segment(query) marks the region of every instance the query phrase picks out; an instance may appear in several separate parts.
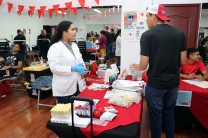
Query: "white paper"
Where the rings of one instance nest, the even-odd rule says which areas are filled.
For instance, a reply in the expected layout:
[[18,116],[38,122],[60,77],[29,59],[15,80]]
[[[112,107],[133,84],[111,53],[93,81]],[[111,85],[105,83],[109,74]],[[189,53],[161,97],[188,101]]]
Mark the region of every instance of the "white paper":
[[[74,103],[75,107],[76,106],[80,105],[83,106],[87,103],[89,102],[85,101],[81,101],[75,100]],[[93,99],[94,103],[95,106],[100,100],[98,99]]]
[[[90,118],[82,118],[78,117],[75,113],[74,116],[74,125],[77,127],[86,128],[90,123]],[[72,119],[70,115],[70,118],[68,120],[68,125],[71,126],[72,124]]]
[[201,88],[208,88],[208,82],[206,81],[202,81],[195,79],[193,80],[183,80],[184,82],[197,86]]

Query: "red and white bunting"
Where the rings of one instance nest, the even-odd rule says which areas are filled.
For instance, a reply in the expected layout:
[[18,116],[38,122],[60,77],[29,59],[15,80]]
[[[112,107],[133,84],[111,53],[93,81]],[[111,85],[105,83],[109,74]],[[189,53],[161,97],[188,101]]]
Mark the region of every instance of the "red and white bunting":
[[66,7],[68,11],[68,13],[71,13],[72,2],[67,2],[69,3],[65,3]]
[[38,11],[38,13],[39,19],[41,17],[42,13],[41,9],[36,10]]
[[95,0],[95,1],[97,4],[98,6],[99,4],[99,0]]
[[63,18],[65,14],[65,12],[66,9],[65,8],[60,8],[60,9],[62,16]]
[[22,11],[23,11],[24,7],[23,5],[18,5],[18,15],[21,15]]
[[8,12],[10,13],[13,6],[13,4],[8,2],[7,4],[8,8]]
[[29,18],[31,16],[31,12],[32,11],[28,10],[28,14]]
[[40,6],[41,13],[44,18],[46,7],[47,6]]
[[32,17],[34,13],[35,7],[36,6],[29,6],[30,16]]
[[79,3],[82,8],[83,10],[85,6],[85,0],[78,0]]
[[76,7],[74,8],[73,9],[75,16],[77,13],[77,8]]
[[54,9],[48,9],[48,13],[50,18],[52,18],[52,16]]
[[91,8],[90,7],[86,7],[86,8],[89,13]]
[[56,4],[58,5],[53,5],[54,10],[56,14],[57,17],[59,9],[60,4]]

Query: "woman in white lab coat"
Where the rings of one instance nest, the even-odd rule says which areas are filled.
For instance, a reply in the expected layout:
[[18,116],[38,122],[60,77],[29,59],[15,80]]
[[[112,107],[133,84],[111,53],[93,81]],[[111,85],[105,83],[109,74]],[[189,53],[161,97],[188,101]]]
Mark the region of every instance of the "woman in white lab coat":
[[53,94],[57,99],[58,103],[69,103],[69,98],[70,100],[71,96],[75,95],[75,96],[79,94],[79,92],[83,90],[83,81],[81,77],[81,75],[86,74],[86,71],[84,67],[84,63],[82,57],[82,56],[77,45],[71,41],[75,40],[76,36],[76,32],[75,27],[73,23],[69,21],[64,21],[60,22],[52,39],[52,44],[48,52],[48,62],[51,70],[53,74],[52,87]]
[[120,64],[121,50],[121,30],[120,28],[117,32],[116,37],[116,50],[115,55],[117,58],[117,65],[119,68]]

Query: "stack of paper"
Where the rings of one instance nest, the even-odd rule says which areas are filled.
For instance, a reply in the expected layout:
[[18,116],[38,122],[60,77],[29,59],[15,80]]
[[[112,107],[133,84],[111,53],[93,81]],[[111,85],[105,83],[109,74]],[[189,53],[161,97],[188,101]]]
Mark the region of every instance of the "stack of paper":
[[112,87],[115,89],[118,89],[132,91],[140,91],[143,89],[140,87],[144,85],[144,82],[142,81],[136,81],[122,80],[117,80],[113,83]]

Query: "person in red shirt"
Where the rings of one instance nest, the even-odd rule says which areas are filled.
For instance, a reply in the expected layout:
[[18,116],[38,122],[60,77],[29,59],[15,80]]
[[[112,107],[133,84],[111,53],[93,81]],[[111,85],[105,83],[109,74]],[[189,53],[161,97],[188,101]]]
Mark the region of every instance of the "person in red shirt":
[[[185,65],[180,68],[180,76],[181,78],[190,79],[197,79],[201,80],[208,79],[208,73],[206,69],[206,67],[202,61],[201,62],[200,57],[199,50],[196,48],[190,48],[188,49],[187,50],[187,55],[188,57],[186,61]],[[200,71],[203,75],[202,75],[198,72]]]
[[104,30],[100,31],[101,36],[99,39],[98,37],[99,43],[96,44],[99,45],[100,49],[101,57],[105,57],[106,53],[107,39],[105,35],[104,36],[105,31]]

